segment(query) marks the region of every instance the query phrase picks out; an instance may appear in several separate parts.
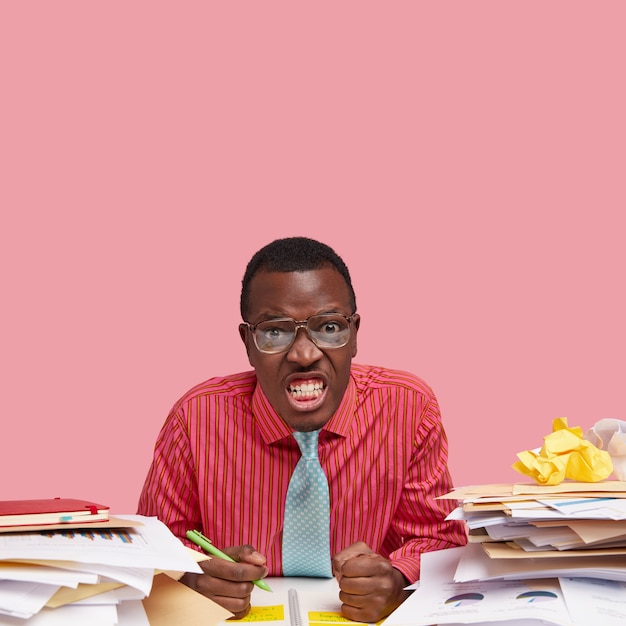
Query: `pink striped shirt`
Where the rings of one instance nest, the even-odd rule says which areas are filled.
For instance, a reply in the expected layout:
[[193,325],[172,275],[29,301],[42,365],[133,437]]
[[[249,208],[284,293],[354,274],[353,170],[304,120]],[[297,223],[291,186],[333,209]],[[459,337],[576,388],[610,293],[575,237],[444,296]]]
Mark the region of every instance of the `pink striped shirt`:
[[[451,501],[434,499],[452,488],[447,465],[447,440],[441,422],[437,401],[431,389],[419,378],[406,372],[353,364],[350,381],[340,406],[319,434],[320,463],[329,479],[331,551],[332,555],[359,540],[390,560],[410,581],[419,579],[419,553],[465,544],[466,532],[463,524],[443,520],[453,505]],[[281,576],[281,546],[284,508],[289,479],[301,454],[290,429],[276,413],[256,382],[254,371],[208,380],[189,391],[172,409],[157,439],[154,458],[139,501],[138,513],[157,516],[181,539],[187,529],[200,529],[220,547],[251,544],[266,556],[270,576]]]

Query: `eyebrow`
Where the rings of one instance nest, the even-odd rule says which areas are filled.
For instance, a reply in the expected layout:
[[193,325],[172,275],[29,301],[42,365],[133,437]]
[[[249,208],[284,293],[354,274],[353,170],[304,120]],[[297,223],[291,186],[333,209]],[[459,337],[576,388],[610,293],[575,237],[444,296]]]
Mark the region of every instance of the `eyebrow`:
[[[279,319],[291,319],[295,321],[305,321],[303,320],[296,320],[296,318],[290,316],[285,314],[270,313],[266,313],[261,315],[259,320],[255,323],[259,323],[263,321],[269,321]],[[318,315],[330,315],[335,314],[346,315],[348,314],[343,313],[335,308],[331,310],[325,310],[313,313],[305,318],[306,319]]]

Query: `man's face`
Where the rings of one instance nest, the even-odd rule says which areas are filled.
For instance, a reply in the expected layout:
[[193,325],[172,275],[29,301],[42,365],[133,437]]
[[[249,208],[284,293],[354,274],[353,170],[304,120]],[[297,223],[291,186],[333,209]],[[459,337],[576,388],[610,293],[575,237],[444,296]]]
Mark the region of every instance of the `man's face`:
[[[245,326],[240,326],[240,334],[245,344],[249,360],[256,372],[258,381],[264,393],[282,419],[295,431],[307,431],[319,429],[328,421],[338,407],[348,384],[351,360],[356,355],[357,347],[356,337],[360,318],[356,314],[352,323],[350,341],[341,348],[321,349],[313,343],[304,328],[298,329],[294,343],[287,351],[276,354],[266,354],[257,349],[251,331]],[[285,317],[300,321],[317,314],[332,313],[351,314],[349,291],[344,279],[332,266],[303,272],[273,272],[261,271],[254,276],[250,284],[250,305],[246,321],[253,325],[265,320]],[[295,386],[310,385],[297,393]]]

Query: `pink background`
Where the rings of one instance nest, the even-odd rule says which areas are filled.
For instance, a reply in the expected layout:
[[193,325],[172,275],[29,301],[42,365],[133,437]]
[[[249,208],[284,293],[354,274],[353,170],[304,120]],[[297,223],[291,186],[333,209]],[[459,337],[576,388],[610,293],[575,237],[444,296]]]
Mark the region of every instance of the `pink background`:
[[624,418],[625,328],[626,3],[622,2],[163,2],[3,2],[0,6],[0,254],[2,258],[0,498],[85,497],[109,504],[116,513],[133,513],[158,430],[177,397],[203,379],[249,367],[237,332],[240,280],[249,257],[262,245],[279,236],[308,235],[329,243],[344,257],[352,272],[362,319],[358,361],[411,370],[429,381],[439,397],[451,445],[451,468],[456,484],[522,480],[510,467],[518,451],[540,445],[556,416],[586,428],[602,417]]

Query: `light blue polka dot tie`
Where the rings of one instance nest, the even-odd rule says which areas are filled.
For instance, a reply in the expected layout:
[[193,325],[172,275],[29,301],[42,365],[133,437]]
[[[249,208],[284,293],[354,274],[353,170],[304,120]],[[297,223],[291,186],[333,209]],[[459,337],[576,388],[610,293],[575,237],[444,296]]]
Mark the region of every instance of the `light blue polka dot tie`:
[[283,535],[282,558],[284,576],[332,577],[329,540],[329,498],[328,483],[319,461],[318,452],[318,442],[319,430],[309,432],[294,432],[293,435],[299,445],[302,455],[295,468],[289,484],[286,500]]

